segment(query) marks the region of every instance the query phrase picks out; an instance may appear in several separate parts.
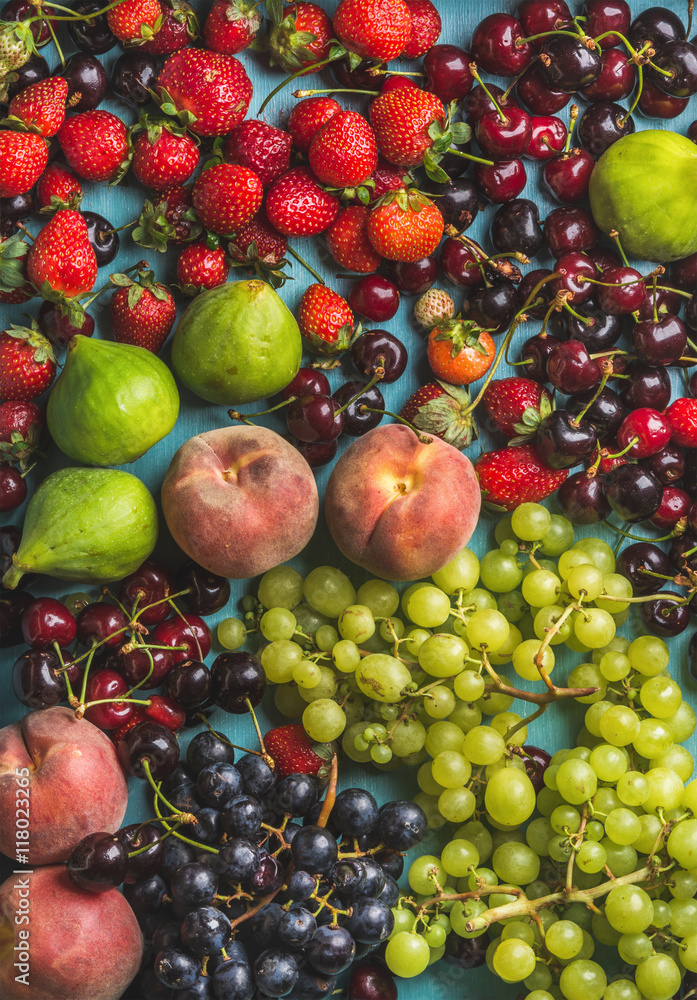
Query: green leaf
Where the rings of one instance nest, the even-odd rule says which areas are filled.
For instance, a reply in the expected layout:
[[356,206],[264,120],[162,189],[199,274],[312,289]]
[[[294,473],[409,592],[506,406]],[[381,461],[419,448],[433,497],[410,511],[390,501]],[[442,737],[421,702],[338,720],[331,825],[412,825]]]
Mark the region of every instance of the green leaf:
[[122,273],[110,274],[109,282],[118,287],[128,287],[134,283],[128,275]]
[[455,122],[451,124],[450,131],[452,142],[457,145],[461,145],[466,143],[471,139],[472,133],[472,129],[467,123],[461,122]]
[[433,122],[429,127],[428,132],[429,137],[433,140],[436,141],[443,136],[444,132],[441,122],[438,120]]
[[130,309],[134,308],[140,300],[144,290],[142,285],[136,283],[132,283],[129,289],[128,294],[127,302]]
[[283,20],[283,5],[282,0],[266,0],[266,10],[268,15],[274,24],[280,25]]
[[447,173],[439,166],[437,161],[430,150],[427,150],[424,156],[424,167],[427,174],[430,179],[438,183],[447,183],[450,179]]
[[352,52],[349,52],[349,59],[350,67],[351,71],[356,70],[362,61],[362,57],[356,53]]

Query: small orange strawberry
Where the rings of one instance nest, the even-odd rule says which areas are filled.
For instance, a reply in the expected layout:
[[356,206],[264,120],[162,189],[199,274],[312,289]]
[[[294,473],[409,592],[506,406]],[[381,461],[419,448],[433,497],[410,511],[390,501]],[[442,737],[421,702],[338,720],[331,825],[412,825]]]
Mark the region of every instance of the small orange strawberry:
[[479,481],[484,503],[489,507],[499,510],[511,511],[524,502],[539,502],[557,490],[567,478],[568,469],[555,470],[545,463],[534,445],[523,444],[483,453],[474,465]]
[[433,328],[429,334],[427,350],[428,361],[435,376],[443,381],[455,385],[469,385],[484,375],[490,368],[495,356],[496,351],[493,339],[489,333],[470,320],[454,319],[443,321]]
[[310,286],[302,296],[298,310],[298,323],[302,334],[316,353],[331,356],[336,355],[347,349],[353,336],[354,316],[345,299],[326,286],[317,283]]
[[400,411],[400,416],[422,431],[435,435],[460,450],[467,448],[478,435],[478,431],[473,414],[469,409],[471,401],[469,392],[457,386],[435,380],[420,388],[409,398]]
[[404,262],[414,262],[432,254],[437,247],[443,234],[444,224],[442,215],[433,202],[419,191],[401,189],[384,196],[371,210],[367,224],[367,231],[371,244],[378,253],[389,260]]

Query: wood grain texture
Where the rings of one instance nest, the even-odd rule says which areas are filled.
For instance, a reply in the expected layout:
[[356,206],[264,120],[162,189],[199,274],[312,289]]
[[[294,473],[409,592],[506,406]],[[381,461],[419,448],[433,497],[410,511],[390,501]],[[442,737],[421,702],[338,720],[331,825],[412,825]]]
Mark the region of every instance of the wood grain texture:
[[[515,986],[505,986],[484,970],[464,973],[440,962],[415,981],[399,983],[400,1000],[509,1000],[520,992]],[[174,431],[128,469],[142,478],[156,496],[171,458],[178,446],[192,435],[228,424],[225,408],[208,404],[181,388],[182,411]],[[430,377],[423,340],[412,320],[413,297],[404,297],[399,313],[386,327],[406,342],[410,355],[409,369],[397,383],[383,387],[387,409],[398,410],[410,394]],[[436,0],[444,22],[441,41],[468,47],[474,27],[482,17],[499,9],[515,10],[516,0]],[[146,192],[131,178],[115,188],[85,184],[84,208],[102,213],[117,227],[137,218]],[[341,766],[340,786],[364,785],[382,801],[412,796],[417,790],[415,771],[405,769],[389,775],[359,766]],[[528,741],[551,750],[570,744],[582,722],[583,706],[559,703],[532,727]],[[133,244],[127,232],[121,234],[121,251],[115,263],[100,272],[99,283],[105,283],[109,272],[121,271],[145,257],[161,279],[174,281],[174,254],[142,250]],[[321,563],[341,566],[358,584],[366,577],[338,554],[321,519],[314,540],[294,563],[301,572]],[[255,85],[249,117],[255,115],[266,93],[282,79],[278,70],[269,70],[263,57],[245,51],[240,57]],[[337,270],[320,241],[297,241],[297,248],[342,294],[347,294],[352,282],[335,277]],[[24,713],[14,698],[11,686],[11,666],[20,649],[2,650],[3,668],[0,674],[0,706],[3,726]],[[212,723],[241,745],[255,746],[251,722],[217,711]],[[696,690],[683,664],[690,631],[671,643],[673,673],[682,682],[685,697],[697,705]],[[153,814],[143,784],[131,778],[131,802],[127,819],[131,822]],[[314,280],[296,263],[292,280],[279,293],[290,307],[294,309],[304,288]],[[538,167],[528,163],[528,184],[522,195],[536,200],[542,217],[553,206],[541,188]],[[262,117],[275,124],[283,125],[294,102],[290,87],[275,98]],[[67,463],[53,445],[30,476],[30,492],[52,470]],[[697,97],[682,117],[668,123],[649,122],[636,114],[637,129],[665,126],[682,133],[697,115]],[[479,555],[491,547],[494,520],[484,515],[471,544]],[[156,555],[175,565],[183,558],[162,524]],[[488,229],[495,210],[490,206],[481,213],[468,234],[488,245]],[[92,307],[101,337],[108,337],[108,292]],[[230,605],[208,621],[213,627],[223,618],[236,612],[238,599],[250,588],[243,583],[235,584]],[[566,652],[559,657],[554,679],[560,684],[582,657]],[[34,315],[39,311],[37,299],[26,305],[5,310],[3,321],[21,322],[24,313]],[[42,579],[32,590],[60,596],[78,588]],[[413,854],[437,853],[445,834],[432,832]],[[330,87],[334,81],[328,71],[303,79],[303,87]],[[516,357],[516,346],[538,330],[539,324],[532,322],[518,329],[511,356]],[[480,439],[467,452],[473,458],[492,443],[484,421]],[[103,104],[130,123],[137,118],[133,111],[117,101]],[[329,373],[332,389],[355,374],[347,361],[343,370]],[[268,695],[261,720],[265,726],[280,721]],[[579,528],[577,535],[601,535],[614,545],[615,537],[608,529]],[[682,0],[671,0],[663,5],[685,18],[687,3]],[[339,98],[345,106],[366,111],[365,98],[350,100],[344,94]],[[637,614],[620,631],[632,637],[640,628]],[[330,468],[317,471],[318,485],[322,496]],[[632,0],[634,13],[652,5],[651,0]],[[283,433],[284,424],[273,416],[262,421]],[[119,54],[116,49],[102,57],[108,70]],[[448,288],[459,307],[463,298],[459,290]],[[42,223],[36,216],[27,227],[35,233]],[[68,54],[73,51],[66,32],[60,33]],[[518,370],[502,365],[498,374],[503,377]],[[682,394],[682,379],[674,375],[676,394]],[[540,256],[534,266],[546,266],[552,261]],[[336,0],[323,0],[330,13],[336,6]],[[580,14],[581,2],[571,2],[572,11]],[[191,734],[185,732],[181,740],[184,749]],[[20,509],[11,520],[19,524],[22,514]],[[54,54],[47,55],[50,67],[56,63]],[[205,12],[211,0],[206,0],[198,8]],[[689,748],[695,754],[697,743],[694,737]],[[169,360],[168,346],[162,356]]]

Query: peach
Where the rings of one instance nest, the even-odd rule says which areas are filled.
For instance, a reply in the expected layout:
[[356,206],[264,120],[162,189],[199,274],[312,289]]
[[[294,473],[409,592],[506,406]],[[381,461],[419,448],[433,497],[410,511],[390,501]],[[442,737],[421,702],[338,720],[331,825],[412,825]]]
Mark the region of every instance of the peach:
[[134,913],[122,894],[116,889],[98,893],[87,892],[76,887],[69,878],[65,866],[54,865],[10,876],[0,887],[0,997],[8,1000],[117,1000],[139,970],[143,952],[142,935]]
[[400,424],[390,424],[372,430],[351,445],[336,464],[328,482],[325,499],[325,515],[330,532],[344,555],[376,576],[397,581],[411,581],[425,577],[442,568],[466,545],[476,526],[481,504],[479,485],[471,463],[460,451],[435,436],[424,444],[410,428]]
[[[22,858],[30,865],[50,864],[66,860],[74,846],[90,832],[116,830],[124,817],[128,799],[127,784],[113,745],[104,733],[86,720],[78,720],[69,708],[57,707],[27,713],[21,720],[0,730],[0,851],[14,858],[25,844],[28,854]],[[25,821],[24,810],[28,815],[28,828]]]
[[174,540],[190,557],[213,573],[236,579],[252,577],[292,558],[308,543],[315,529],[319,504],[316,484],[310,466],[295,448],[274,431],[260,426],[232,426],[199,434],[185,442],[173,457],[162,486],[162,502],[165,518]]

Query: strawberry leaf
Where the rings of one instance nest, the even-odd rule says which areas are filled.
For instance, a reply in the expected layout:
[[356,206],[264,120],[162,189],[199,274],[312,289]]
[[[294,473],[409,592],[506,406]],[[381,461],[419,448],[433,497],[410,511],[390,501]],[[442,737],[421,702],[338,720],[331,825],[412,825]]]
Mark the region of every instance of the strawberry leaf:
[[450,179],[447,173],[439,166],[436,158],[431,150],[427,150],[424,155],[424,167],[427,174],[430,179],[438,183],[447,183]]

